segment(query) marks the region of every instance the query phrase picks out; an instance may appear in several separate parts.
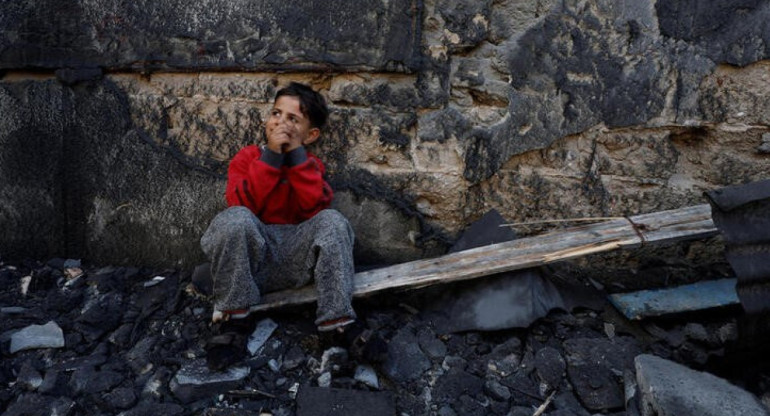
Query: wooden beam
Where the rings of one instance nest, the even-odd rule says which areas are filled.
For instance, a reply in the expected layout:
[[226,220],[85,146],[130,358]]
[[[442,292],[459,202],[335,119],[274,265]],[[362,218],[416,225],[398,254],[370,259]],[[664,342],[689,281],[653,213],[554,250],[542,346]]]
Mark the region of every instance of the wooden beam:
[[[354,280],[354,296],[359,297],[394,288],[416,288],[442,283],[471,279],[503,272],[529,268],[597,253],[623,248],[634,248],[642,245],[713,236],[718,232],[711,219],[710,204],[695,206],[634,216],[627,219],[620,219],[591,224],[458,252],[431,259],[419,260],[368,271],[357,273]],[[257,310],[266,310],[278,307],[314,302],[317,295],[313,286],[303,288],[270,293],[265,295]]]

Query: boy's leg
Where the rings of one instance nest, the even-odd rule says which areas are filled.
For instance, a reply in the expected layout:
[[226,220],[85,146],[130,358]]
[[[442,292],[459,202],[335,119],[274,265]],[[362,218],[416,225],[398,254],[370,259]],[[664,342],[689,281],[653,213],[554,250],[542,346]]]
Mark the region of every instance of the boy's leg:
[[258,283],[260,264],[265,261],[268,251],[264,224],[245,207],[231,207],[221,212],[214,218],[201,239],[201,247],[211,262],[213,285],[214,309],[220,311],[246,309],[260,302],[260,293]]
[[[279,285],[284,287],[299,286],[309,283],[310,279],[314,279],[318,295],[318,303],[316,324],[347,317],[352,318],[356,317],[351,304],[354,271],[353,254],[354,233],[346,218],[336,210],[327,209],[320,212],[310,219],[300,224],[282,229],[281,247],[282,257],[281,264],[271,265],[265,285],[267,291],[277,290]],[[278,277],[282,282],[273,281]]]

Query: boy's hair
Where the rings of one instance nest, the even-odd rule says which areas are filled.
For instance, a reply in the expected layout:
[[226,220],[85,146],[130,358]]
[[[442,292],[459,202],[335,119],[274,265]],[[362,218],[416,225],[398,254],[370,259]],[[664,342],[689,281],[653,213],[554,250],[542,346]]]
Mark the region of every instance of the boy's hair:
[[300,109],[305,116],[309,119],[311,127],[315,127],[321,129],[325,126],[329,112],[326,102],[322,95],[317,92],[307,85],[295,82],[291,82],[289,85],[281,89],[276,93],[275,100],[282,96],[286,96],[297,97],[300,103]]

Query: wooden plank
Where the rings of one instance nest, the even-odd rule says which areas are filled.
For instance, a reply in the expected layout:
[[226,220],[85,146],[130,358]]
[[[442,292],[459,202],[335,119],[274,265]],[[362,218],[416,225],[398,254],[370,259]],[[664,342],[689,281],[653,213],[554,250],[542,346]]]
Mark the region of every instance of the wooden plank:
[[695,311],[740,304],[735,288],[737,279],[727,279],[709,280],[671,288],[644,290],[630,293],[614,294],[609,296],[611,303],[629,319],[638,320],[646,317],[659,316],[669,314]]
[[[703,205],[634,216],[627,219],[620,219],[582,226],[453,253],[437,258],[413,261],[355,274],[354,296],[358,297],[393,288],[417,288],[439,283],[471,279],[503,272],[529,268],[621,248],[633,248],[639,245],[707,237],[718,233],[711,219],[711,205]],[[316,296],[314,287],[309,287],[266,294],[256,310],[265,310],[278,307],[306,303],[315,301]]]

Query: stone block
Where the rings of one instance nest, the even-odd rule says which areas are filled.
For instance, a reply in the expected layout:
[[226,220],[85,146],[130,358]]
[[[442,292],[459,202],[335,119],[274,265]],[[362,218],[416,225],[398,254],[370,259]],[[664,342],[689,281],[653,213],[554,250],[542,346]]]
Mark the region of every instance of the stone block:
[[388,344],[388,351],[386,359],[383,365],[383,372],[390,378],[397,382],[407,382],[420,377],[423,372],[430,368],[431,364],[429,359],[425,355],[420,348],[417,337],[408,328],[404,328],[395,335]]
[[212,0],[198,0],[180,5],[172,3],[158,4],[144,0],[129,5],[116,0],[93,3],[81,1],[63,6],[51,0],[30,0],[5,8],[0,18],[0,43],[7,45],[0,53],[0,68],[16,68],[100,67],[113,70],[166,68],[206,70],[211,68],[266,69],[276,70],[359,66],[382,71],[412,71],[420,65],[415,49],[419,46],[418,9],[413,9],[411,1],[366,0],[353,7],[341,1],[317,3],[298,0],[236,3],[223,3]]
[[577,396],[586,408],[593,411],[608,410],[624,407],[625,399],[622,381],[623,370],[633,368],[633,358],[640,353],[640,348],[633,339],[617,337],[612,341],[601,339],[579,338],[567,340],[563,343],[566,357],[568,378],[575,390]]
[[321,416],[335,414],[342,414],[352,416],[391,416],[396,414],[393,399],[389,392],[371,392],[306,386],[299,389],[297,400],[297,416]]
[[635,365],[640,393],[642,414],[647,415],[672,416],[686,414],[696,414],[706,416],[766,416],[770,413],[754,395],[720,378],[708,373],[693,370],[668,360],[646,354],[635,357]]
[[65,345],[64,340],[63,331],[53,320],[43,325],[31,325],[11,334],[10,353],[13,354],[19,351],[30,349],[51,348],[61,348]]
[[66,117],[62,111],[65,92],[53,79],[22,82],[0,82],[0,178],[0,223],[3,229],[3,237],[0,241],[0,250],[6,258],[28,258],[49,256],[55,253],[61,253],[64,236],[63,177],[67,174],[61,154],[67,141],[65,134]]
[[181,402],[186,403],[205,397],[214,396],[223,392],[236,388],[243,379],[249,375],[250,371],[250,367],[233,367],[221,372],[213,372],[208,369],[205,360],[196,360],[188,363],[180,369],[172,379],[169,385],[172,392]]

